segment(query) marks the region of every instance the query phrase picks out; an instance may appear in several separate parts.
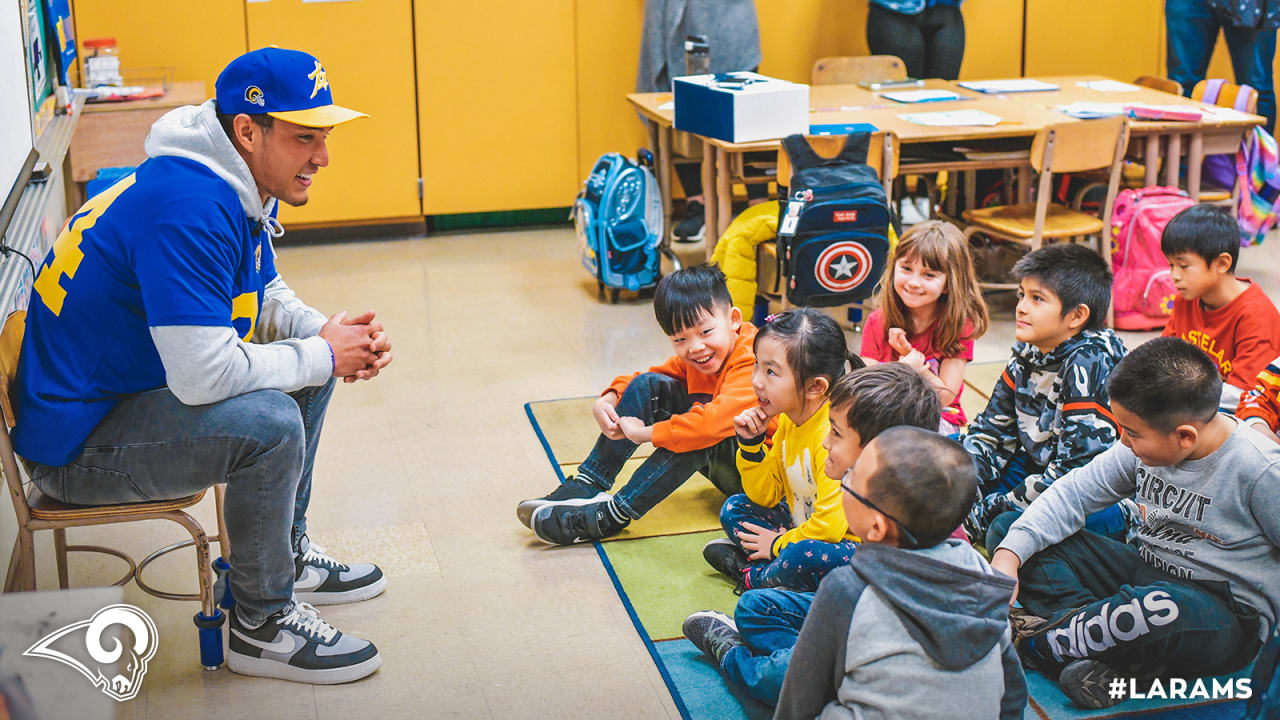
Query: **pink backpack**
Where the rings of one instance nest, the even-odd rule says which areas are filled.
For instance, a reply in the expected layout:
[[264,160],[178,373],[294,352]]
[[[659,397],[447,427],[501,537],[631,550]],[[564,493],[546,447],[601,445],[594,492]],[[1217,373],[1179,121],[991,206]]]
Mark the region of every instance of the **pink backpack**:
[[1163,329],[1171,315],[1176,290],[1171,279],[1168,262],[1161,250],[1161,237],[1165,227],[1172,217],[1196,203],[1183,191],[1175,187],[1147,187],[1140,189],[1126,189],[1119,194],[1115,202],[1112,216],[1113,296],[1115,327],[1122,330],[1146,330]]

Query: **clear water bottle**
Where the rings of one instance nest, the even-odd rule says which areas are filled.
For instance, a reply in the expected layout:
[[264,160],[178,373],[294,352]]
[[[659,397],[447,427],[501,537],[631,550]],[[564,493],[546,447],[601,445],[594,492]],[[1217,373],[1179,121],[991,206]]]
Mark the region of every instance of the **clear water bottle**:
[[709,42],[706,35],[698,35],[692,34],[685,37],[685,45],[686,75],[702,75],[711,73]]

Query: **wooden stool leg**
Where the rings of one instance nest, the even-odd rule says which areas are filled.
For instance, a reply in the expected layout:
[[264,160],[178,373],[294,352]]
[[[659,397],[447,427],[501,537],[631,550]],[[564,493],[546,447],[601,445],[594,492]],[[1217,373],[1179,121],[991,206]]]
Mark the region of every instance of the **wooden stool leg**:
[[57,569],[59,581],[59,587],[62,589],[68,589],[69,585],[67,546],[66,532],[66,528],[55,528],[53,532]]
[[20,527],[17,532],[3,589],[4,592],[19,591],[35,591],[34,554],[33,532]]

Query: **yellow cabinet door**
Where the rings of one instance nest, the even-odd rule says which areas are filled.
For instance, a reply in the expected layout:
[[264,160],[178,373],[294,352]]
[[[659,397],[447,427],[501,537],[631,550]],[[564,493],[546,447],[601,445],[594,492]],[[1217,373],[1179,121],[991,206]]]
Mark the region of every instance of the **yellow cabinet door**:
[[201,0],[197,2],[175,2],[171,0],[74,0],[73,10],[80,62],[88,54],[83,47],[83,40],[101,37],[116,37],[123,68],[172,67],[174,81],[204,81],[208,97],[213,97],[215,80],[227,63],[246,51],[245,36],[245,5],[243,0]]
[[[1023,0],[968,0],[961,6],[965,23],[966,39],[964,57],[959,75],[960,79],[990,79],[1020,77],[1023,55],[1022,36]],[[1028,0],[1032,5],[1039,0]]]
[[607,2],[584,1],[577,4],[576,21],[576,42],[578,155],[576,182],[584,180],[598,157],[607,152],[619,152],[631,157],[637,148],[648,146],[649,140],[644,124],[624,95],[635,91],[644,9],[643,0],[622,0]]
[[316,173],[308,204],[300,207],[282,206],[279,214],[283,224],[349,222],[420,216],[417,132],[415,120],[412,15],[410,0],[247,0],[248,46],[252,49],[273,45],[307,51],[323,62],[335,102],[371,115],[334,128],[328,139],[330,165]]
[[[580,186],[578,163],[578,104],[575,77],[574,0],[544,0],[540,2],[415,0],[418,102],[425,214],[436,214],[544,208],[570,205]],[[608,35],[612,30],[602,26],[591,31]],[[626,102],[619,95],[601,102]]]
[[1026,75],[1100,74],[1129,82],[1142,75],[1163,76],[1162,52],[1163,0],[1130,0],[1126,2],[1111,0],[1076,0],[1072,2],[1057,0],[1028,0],[1026,20]]

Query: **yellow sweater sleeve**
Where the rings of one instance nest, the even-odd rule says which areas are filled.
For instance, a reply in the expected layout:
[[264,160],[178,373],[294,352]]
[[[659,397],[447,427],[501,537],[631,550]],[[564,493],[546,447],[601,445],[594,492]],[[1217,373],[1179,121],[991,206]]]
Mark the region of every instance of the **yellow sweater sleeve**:
[[778,429],[773,437],[772,447],[767,447],[762,436],[757,442],[747,442],[738,437],[738,449],[736,462],[745,494],[753,503],[765,507],[777,506],[784,496],[783,486],[785,477],[782,456],[783,440],[793,426],[785,420],[780,420]]

